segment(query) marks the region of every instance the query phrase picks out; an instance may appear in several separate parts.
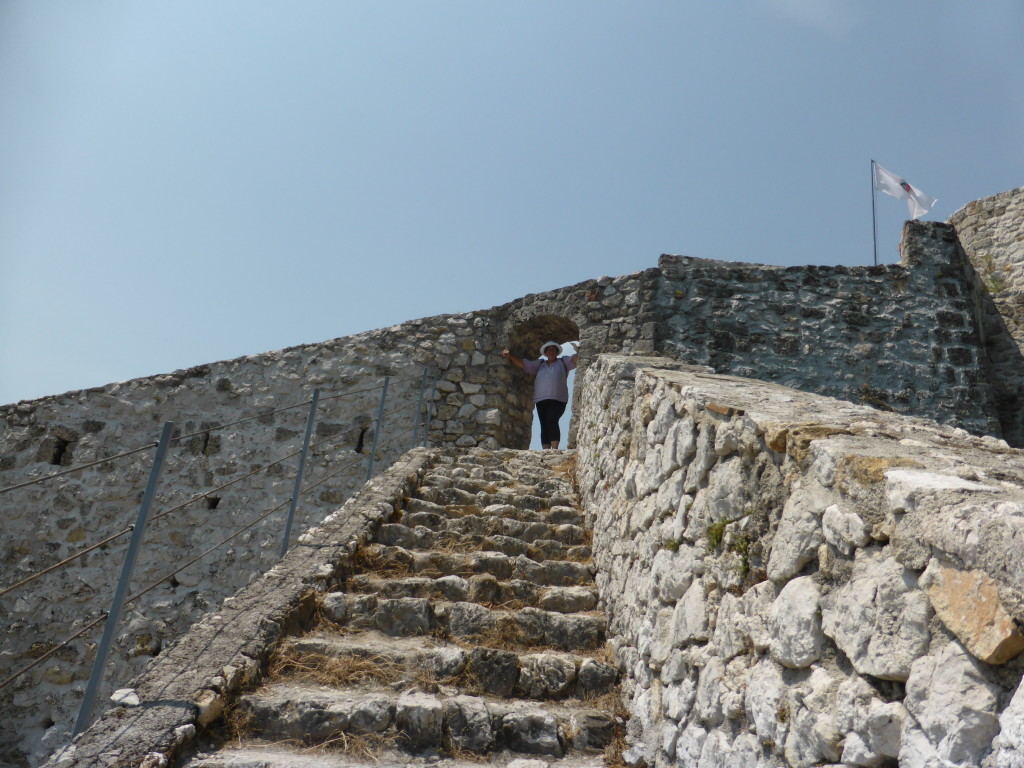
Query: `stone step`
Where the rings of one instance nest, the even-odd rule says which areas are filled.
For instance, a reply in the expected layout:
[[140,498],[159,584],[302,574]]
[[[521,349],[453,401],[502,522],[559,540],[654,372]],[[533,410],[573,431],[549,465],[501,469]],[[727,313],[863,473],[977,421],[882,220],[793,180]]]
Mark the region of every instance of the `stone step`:
[[[380,525],[375,538],[376,543],[414,550],[444,550],[461,552],[478,551],[500,552],[509,556],[524,555],[535,560],[555,559],[590,560],[592,548],[583,544],[568,544],[559,539],[547,538],[536,538],[528,541],[518,537],[499,534],[488,535],[472,533],[460,533],[453,531],[437,531],[424,526],[411,527],[398,523]],[[570,539],[581,537],[582,531],[575,526],[566,526],[566,530],[559,530],[544,526],[550,530],[544,532]]]
[[435,579],[427,577],[383,578],[370,574],[359,574],[349,578],[345,585],[345,593],[375,594],[380,598],[394,598],[411,597],[458,602],[467,601],[508,609],[532,606],[563,613],[595,610],[599,597],[595,586],[544,586],[520,579],[501,581],[490,574],[477,574],[467,578],[451,575]]
[[482,493],[489,494],[501,492],[519,493],[542,497],[557,495],[574,495],[573,486],[565,479],[539,474],[526,478],[522,476],[515,478],[506,472],[481,472],[479,476],[460,476],[453,473],[442,473],[435,470],[424,477],[422,485],[439,489],[456,489],[474,495]]
[[[478,647],[471,649],[422,638],[395,638],[373,631],[346,634],[321,633],[288,640],[279,651],[280,669],[287,670],[291,666],[301,678],[307,669],[333,670],[348,679],[360,674],[369,675],[377,682],[401,690],[416,684],[454,688],[458,693],[478,695],[485,692],[497,696],[539,700],[586,699],[605,694],[617,684],[617,671],[613,666],[591,657],[561,652],[519,653],[493,648]],[[319,659],[329,659],[333,665],[323,664]]]
[[577,501],[574,493],[561,493],[542,496],[526,492],[497,490],[493,492],[482,491],[473,493],[457,488],[441,488],[424,484],[415,491],[414,497],[441,505],[476,506],[482,508],[495,504],[510,505],[519,509],[536,511],[548,509],[555,506],[573,506]]
[[425,598],[379,598],[375,595],[349,594],[339,592],[325,595],[321,603],[321,610],[325,618],[347,629],[375,629],[394,637],[430,635],[486,640],[514,645],[552,647],[567,651],[596,648],[604,642],[606,621],[603,615],[595,613],[578,613],[566,614],[530,607],[513,611],[493,609],[471,602],[432,601]]
[[448,696],[423,693],[399,693],[381,688],[340,689],[284,682],[271,684],[255,693],[241,696],[236,710],[253,735],[270,741],[287,740],[308,745],[341,741],[342,734],[363,734],[388,739],[407,751],[450,750],[483,753],[505,749],[524,754],[562,756],[568,751],[601,750],[613,740],[615,717],[601,710],[463,695]]
[[[349,752],[318,750],[314,752],[285,744],[249,744],[241,746],[225,746],[215,752],[203,752],[191,758],[180,768],[410,768],[421,763],[410,763],[410,755],[390,749],[366,753],[352,745]],[[493,768],[605,768],[604,761],[597,755],[572,753],[561,759],[526,758],[518,753],[490,753],[487,757],[487,765]],[[430,757],[429,762],[430,768],[481,768],[480,760]]]
[[[520,520],[514,517],[500,514],[465,514],[455,517],[444,514],[443,507],[441,512],[431,511],[405,511],[400,518],[400,524],[409,528],[423,527],[436,532],[444,532],[462,535],[500,535],[518,538],[526,542],[548,539],[555,540],[567,545],[589,544],[589,534],[578,524]],[[505,512],[505,507],[491,507]]]
[[499,504],[482,507],[477,504],[461,505],[456,504],[444,505],[418,498],[410,498],[405,502],[403,515],[423,513],[454,520],[467,516],[486,517],[496,516],[528,523],[536,522],[551,525],[567,524],[581,526],[584,520],[582,513],[574,506],[556,506],[540,510],[518,508],[510,504]]
[[490,574],[500,580],[523,579],[540,585],[559,586],[589,585],[593,583],[593,568],[591,564],[569,560],[552,559],[537,561],[523,555],[511,556],[498,552],[479,551],[466,553],[410,550],[403,547],[369,543],[360,551],[357,564],[361,571],[398,576],[403,574],[437,577],[452,575],[467,577],[477,574]]

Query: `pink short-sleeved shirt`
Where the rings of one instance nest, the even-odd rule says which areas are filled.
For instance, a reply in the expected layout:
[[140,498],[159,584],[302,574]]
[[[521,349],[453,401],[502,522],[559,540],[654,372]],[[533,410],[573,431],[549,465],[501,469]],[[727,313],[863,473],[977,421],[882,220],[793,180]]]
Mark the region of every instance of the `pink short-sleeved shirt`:
[[523,360],[525,371],[535,375],[534,402],[550,399],[564,402],[568,402],[568,393],[567,380],[568,372],[576,368],[575,356],[571,357],[561,357],[550,363],[546,360]]

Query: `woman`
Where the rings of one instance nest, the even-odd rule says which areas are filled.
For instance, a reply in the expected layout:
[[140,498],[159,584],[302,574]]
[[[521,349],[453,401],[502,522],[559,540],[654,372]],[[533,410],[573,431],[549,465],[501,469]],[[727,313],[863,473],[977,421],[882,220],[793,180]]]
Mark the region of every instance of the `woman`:
[[575,342],[571,342],[574,349],[574,355],[566,357],[559,357],[562,350],[560,345],[552,340],[543,344],[540,349],[542,360],[525,360],[512,356],[508,349],[503,350],[502,356],[526,372],[535,376],[534,398],[541,427],[541,443],[543,449],[558,449],[560,440],[559,420],[565,411],[568,399],[567,379],[569,371],[575,369],[579,345]]

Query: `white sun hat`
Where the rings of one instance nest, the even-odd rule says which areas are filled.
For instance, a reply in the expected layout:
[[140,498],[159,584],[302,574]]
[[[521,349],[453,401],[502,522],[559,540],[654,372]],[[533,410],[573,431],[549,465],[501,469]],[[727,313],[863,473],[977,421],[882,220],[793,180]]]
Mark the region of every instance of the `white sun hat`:
[[540,355],[543,356],[545,355],[545,351],[549,346],[554,346],[559,349],[559,354],[561,354],[562,348],[560,344],[554,341],[548,341],[541,345],[540,350]]

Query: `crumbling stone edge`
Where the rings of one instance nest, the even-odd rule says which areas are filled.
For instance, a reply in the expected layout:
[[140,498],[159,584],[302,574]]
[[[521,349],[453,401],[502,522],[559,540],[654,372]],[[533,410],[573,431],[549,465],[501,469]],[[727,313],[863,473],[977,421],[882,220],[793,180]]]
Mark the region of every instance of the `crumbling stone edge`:
[[437,459],[438,451],[416,447],[371,481],[317,527],[304,534],[280,563],[211,612],[148,666],[130,685],[132,693],[123,694],[119,705],[109,709],[71,743],[53,754],[43,768],[144,766],[150,768],[172,765],[174,757],[194,739],[199,729],[220,717],[231,694],[259,680],[265,662],[279,637],[313,620],[318,595],[336,588],[359,547],[368,541]]

